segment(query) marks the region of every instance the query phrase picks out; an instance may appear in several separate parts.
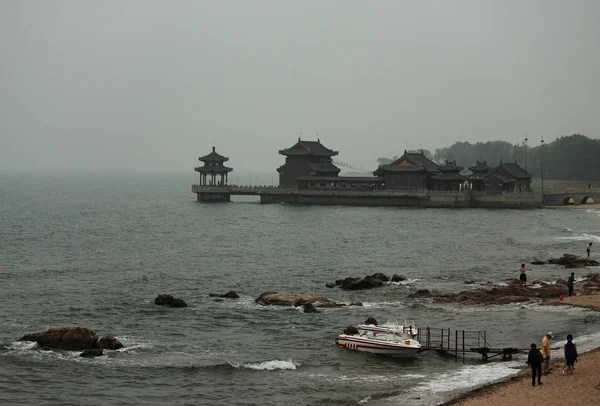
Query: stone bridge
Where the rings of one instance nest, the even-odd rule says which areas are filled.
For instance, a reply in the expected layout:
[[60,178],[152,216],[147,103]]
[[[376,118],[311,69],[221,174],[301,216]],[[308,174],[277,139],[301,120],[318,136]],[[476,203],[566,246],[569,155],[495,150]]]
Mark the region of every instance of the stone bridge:
[[544,205],[581,205],[591,203],[600,203],[600,189],[596,188],[564,188],[560,189],[544,189]]

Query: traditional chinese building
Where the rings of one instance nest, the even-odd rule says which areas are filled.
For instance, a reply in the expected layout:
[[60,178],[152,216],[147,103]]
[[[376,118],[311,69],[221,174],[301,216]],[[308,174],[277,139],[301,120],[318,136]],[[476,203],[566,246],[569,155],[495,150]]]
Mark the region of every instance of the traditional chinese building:
[[316,141],[303,141],[298,137],[298,142],[291,147],[286,149],[280,150],[279,154],[286,156],[286,160],[285,164],[278,168],[279,178],[279,182],[280,186],[298,186],[298,178],[303,177],[314,177],[329,178],[338,176],[340,169],[333,164],[332,157],[338,155],[338,152],[330,149],[321,144],[319,139]]
[[456,164],[456,161],[446,161],[444,165],[438,167],[439,169],[439,173],[432,176],[434,190],[443,191],[458,191],[463,189],[463,182],[467,179],[459,173],[464,168]]
[[491,170],[485,178],[485,190],[489,193],[497,193],[510,191],[519,192],[523,192],[530,191],[531,180],[532,176],[515,162],[515,163],[501,163]]
[[474,191],[485,191],[485,178],[490,173],[490,169],[487,165],[486,161],[481,161],[477,160],[475,165],[468,168],[472,173],[471,175],[467,176],[467,178],[470,184],[470,189]]
[[197,167],[193,170],[200,173],[200,186],[211,186],[226,185],[228,181],[228,173],[232,171],[232,168],[224,166],[224,163],[230,159],[217,153],[214,146],[211,153],[199,158],[199,161],[203,162],[204,166]]
[[403,155],[391,163],[384,165],[380,165],[377,170],[372,173],[376,176],[383,178],[385,187],[387,189],[415,188],[426,189],[432,189],[434,183],[433,178],[439,171],[438,165],[425,156],[423,152],[408,152],[405,150]]

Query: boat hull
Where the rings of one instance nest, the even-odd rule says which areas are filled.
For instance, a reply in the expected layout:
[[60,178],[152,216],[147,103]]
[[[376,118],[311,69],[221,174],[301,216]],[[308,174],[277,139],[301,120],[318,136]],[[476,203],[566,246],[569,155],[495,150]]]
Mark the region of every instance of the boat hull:
[[409,339],[398,341],[379,340],[362,336],[341,334],[336,339],[336,345],[341,348],[358,351],[394,357],[404,358],[413,357],[420,351],[420,344],[413,340]]

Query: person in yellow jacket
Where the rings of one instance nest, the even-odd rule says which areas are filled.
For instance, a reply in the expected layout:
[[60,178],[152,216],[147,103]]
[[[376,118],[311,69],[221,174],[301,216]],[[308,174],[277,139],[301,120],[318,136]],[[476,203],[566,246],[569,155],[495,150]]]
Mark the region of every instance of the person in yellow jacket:
[[553,336],[553,332],[548,332],[544,337],[542,340],[542,346],[541,351],[543,359],[543,363],[542,368],[544,375],[547,375],[549,372],[550,357],[551,355],[550,340]]

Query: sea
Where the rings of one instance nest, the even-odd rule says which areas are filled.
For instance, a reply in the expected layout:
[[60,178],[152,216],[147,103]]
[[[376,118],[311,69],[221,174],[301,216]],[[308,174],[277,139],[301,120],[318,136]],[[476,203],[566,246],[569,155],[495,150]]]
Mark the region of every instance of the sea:
[[[394,359],[336,348],[334,340],[343,329],[374,316],[380,323],[409,321],[421,327],[484,331],[493,346],[527,348],[552,330],[558,344],[571,332],[582,351],[596,347],[600,341],[600,312],[565,306],[542,306],[537,303],[479,307],[435,303],[427,298],[411,298],[411,294],[423,288],[451,292],[482,287],[464,282],[477,279],[499,285],[517,277],[520,264],[559,256],[566,252],[583,255],[588,241],[600,246],[600,209],[491,210],[289,205],[283,204],[261,205],[255,197],[234,197],[231,203],[199,203],[191,192],[191,174],[97,173],[4,173],[0,179],[0,349],[0,405],[358,405],[435,405],[462,391],[515,375],[525,366],[525,356],[517,354],[512,361],[467,356],[465,360],[432,351],[419,353],[414,359]],[[43,350],[34,343],[17,341],[23,334],[65,325],[92,327],[100,335],[114,334],[125,347],[97,358],[81,358],[77,352]],[[254,301],[264,291],[316,294],[347,304],[358,300],[364,305],[303,313],[301,308],[261,306]],[[378,272],[404,275],[408,280],[364,291],[346,291],[324,285],[347,276],[366,276]],[[529,266],[528,279],[554,283],[572,272],[553,265]],[[187,308],[165,308],[152,303],[161,292],[185,300]],[[217,300],[210,293],[221,294],[232,290],[241,298]],[[600,269],[575,269],[577,279]]]

